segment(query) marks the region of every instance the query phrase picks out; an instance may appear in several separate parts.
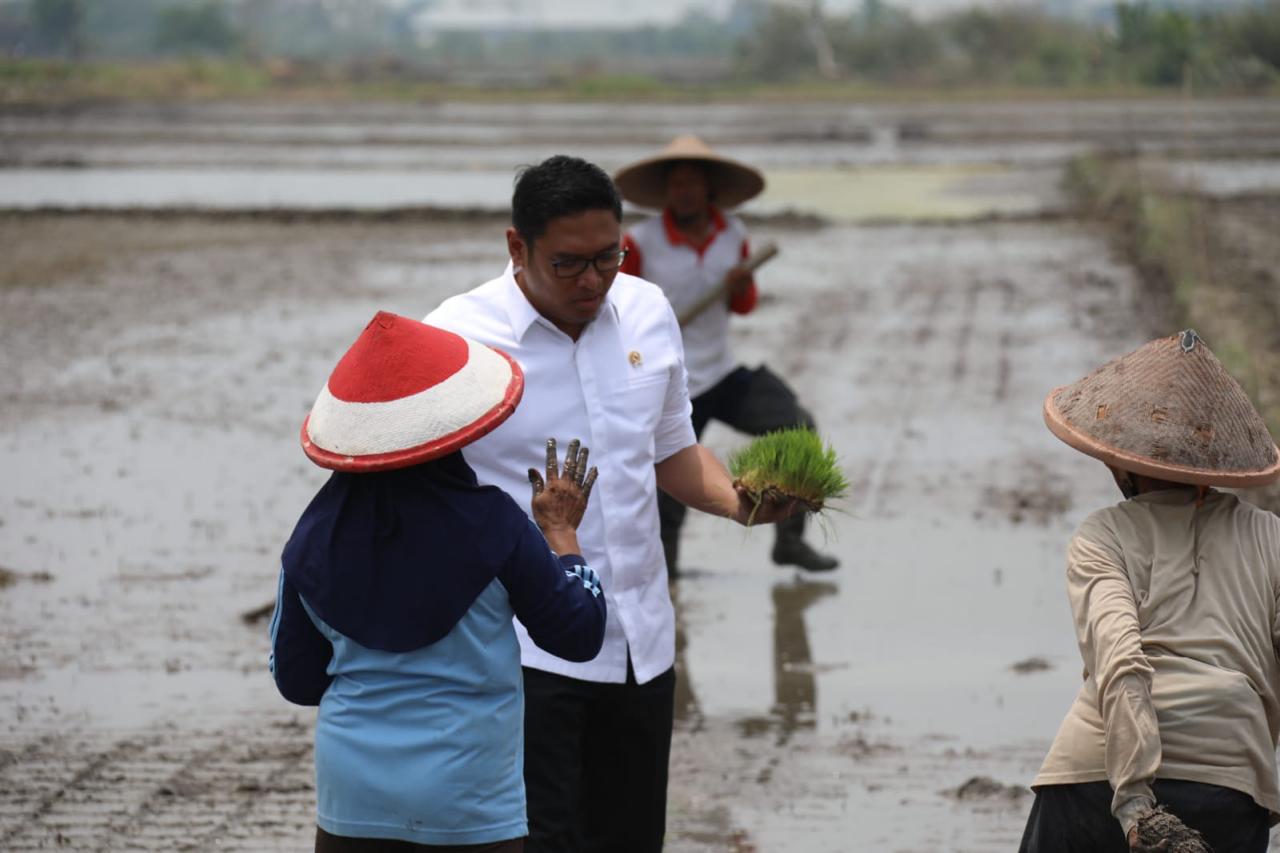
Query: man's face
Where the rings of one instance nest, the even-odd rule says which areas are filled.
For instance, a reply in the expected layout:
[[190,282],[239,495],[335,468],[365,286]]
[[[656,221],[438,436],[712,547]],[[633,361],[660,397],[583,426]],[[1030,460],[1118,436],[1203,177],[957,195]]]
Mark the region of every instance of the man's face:
[[568,278],[560,277],[553,262],[562,262],[562,268],[575,261],[613,255],[600,263],[606,268],[615,264],[621,247],[621,227],[612,210],[598,208],[550,220],[543,234],[530,245],[513,227],[507,230],[509,253],[517,273],[517,281],[526,297],[538,312],[575,340],[586,325],[596,317],[603,306],[605,297],[617,273],[616,269],[602,274],[592,262],[580,273]]
[[699,218],[707,212],[710,200],[708,183],[705,169],[697,164],[687,163],[678,163],[670,168],[667,173],[665,193],[666,205],[677,221],[687,221]]

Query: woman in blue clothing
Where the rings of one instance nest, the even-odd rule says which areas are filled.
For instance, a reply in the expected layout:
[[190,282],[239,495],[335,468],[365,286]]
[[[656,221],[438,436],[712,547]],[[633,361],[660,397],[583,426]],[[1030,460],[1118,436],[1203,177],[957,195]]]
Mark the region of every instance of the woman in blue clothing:
[[584,661],[598,654],[605,630],[605,602],[598,580],[580,555],[576,535],[597,471],[586,472],[587,451],[571,442],[562,473],[558,470],[554,439],[547,442],[545,479],[531,468],[534,524],[506,493],[478,482],[459,449],[497,427],[518,405],[523,380],[518,366],[499,351],[407,318],[380,312],[341,360],[302,427],[303,449],[314,462],[335,471],[304,512],[284,550],[276,610],[271,622],[272,672],[282,696],[294,703],[319,706],[315,744],[318,853],[427,850],[520,851],[527,831],[523,777],[523,699],[519,649],[511,619],[519,617],[536,643],[562,658]]

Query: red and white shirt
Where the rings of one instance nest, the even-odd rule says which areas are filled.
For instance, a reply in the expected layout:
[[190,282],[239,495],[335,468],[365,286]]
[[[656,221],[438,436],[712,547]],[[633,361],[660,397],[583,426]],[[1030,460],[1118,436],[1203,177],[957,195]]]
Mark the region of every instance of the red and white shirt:
[[[622,268],[624,272],[644,278],[660,286],[678,317],[720,284],[726,273],[750,254],[747,231],[741,220],[712,208],[709,234],[701,246],[690,243],[678,230],[669,212],[645,220],[628,231],[623,246],[630,251]],[[758,297],[754,281],[749,290],[739,297],[712,305],[682,329],[689,396],[696,397],[712,388],[737,367],[728,340],[730,312],[746,315],[755,307]]]

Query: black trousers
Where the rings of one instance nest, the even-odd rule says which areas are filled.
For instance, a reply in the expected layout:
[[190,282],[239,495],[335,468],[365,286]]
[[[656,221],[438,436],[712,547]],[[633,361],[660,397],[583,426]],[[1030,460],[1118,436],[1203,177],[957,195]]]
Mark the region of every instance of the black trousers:
[[[1020,847],[1021,853],[1128,853],[1129,848],[1120,825],[1110,812],[1113,789],[1107,781],[1041,787],[1037,792]],[[1247,794],[1215,785],[1177,780],[1156,780],[1152,786],[1157,802],[1167,808],[1189,827],[1200,832],[1216,853],[1266,853],[1269,843],[1270,820],[1268,811],[1257,804]]]
[[530,853],[657,853],[662,850],[665,827],[667,779],[673,719],[675,675],[673,668],[644,685],[637,685],[629,665],[626,684],[592,683],[525,667],[525,775],[530,833],[525,849]]
[[[713,387],[692,400],[692,421],[695,433],[699,438],[711,420],[718,420],[738,431],[754,436],[797,426],[816,427],[812,415],[801,406],[794,392],[784,381],[762,365],[754,371],[740,366]],[[669,569],[678,565],[678,540],[687,512],[686,506],[659,491],[658,504],[662,541]],[[806,517],[801,512],[777,524],[777,535],[781,538],[802,536]]]
[[360,838],[332,835],[317,826],[315,853],[521,853],[524,849],[524,839],[518,839],[475,845],[452,845],[448,846],[424,845],[401,840],[370,838]]

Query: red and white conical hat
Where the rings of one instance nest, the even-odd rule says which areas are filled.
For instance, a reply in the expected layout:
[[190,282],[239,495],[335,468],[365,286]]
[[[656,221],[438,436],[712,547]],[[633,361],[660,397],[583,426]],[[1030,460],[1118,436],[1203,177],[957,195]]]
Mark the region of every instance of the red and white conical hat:
[[492,431],[513,413],[524,391],[522,369],[505,353],[447,331],[387,312],[378,312],[337,365],[301,428],[301,441],[307,457],[322,467],[341,471],[368,472],[407,467],[452,453]]

